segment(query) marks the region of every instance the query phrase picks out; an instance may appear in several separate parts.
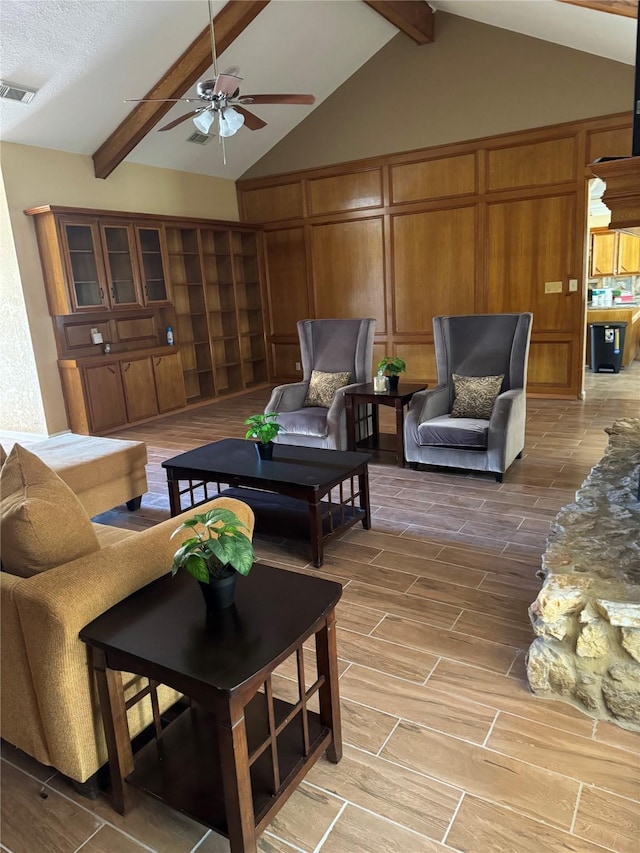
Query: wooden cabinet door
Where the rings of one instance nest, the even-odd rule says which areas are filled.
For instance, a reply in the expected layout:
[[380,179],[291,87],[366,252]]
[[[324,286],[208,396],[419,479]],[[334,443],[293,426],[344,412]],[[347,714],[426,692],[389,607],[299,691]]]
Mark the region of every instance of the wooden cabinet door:
[[106,293],[106,284],[98,221],[63,219],[59,223],[59,231],[67,273],[67,279],[71,303],[71,309],[75,312],[107,309],[109,305]]
[[612,231],[606,231],[604,232],[593,232],[591,236],[591,252],[590,275],[595,276],[613,275],[615,271],[616,241],[616,234]]
[[640,237],[629,234],[622,233],[618,233],[617,274],[619,275],[640,274]]
[[152,358],[157,398],[158,411],[161,413],[185,407],[186,403],[185,386],[181,362],[180,353],[176,353]]
[[142,307],[139,272],[137,266],[133,224],[121,223],[123,224],[101,224],[101,230],[108,288],[108,296],[112,308],[127,307]]
[[121,362],[121,368],[128,421],[135,421],[150,417],[158,413],[158,407],[152,362],[149,356]]
[[89,412],[92,435],[98,433],[123,425],[127,422],[127,415],[120,366],[118,362],[83,368],[85,391]]
[[145,305],[153,305],[168,304],[169,300],[167,284],[167,272],[168,266],[166,262],[164,242],[164,230],[158,227],[139,226],[135,227],[143,300]]

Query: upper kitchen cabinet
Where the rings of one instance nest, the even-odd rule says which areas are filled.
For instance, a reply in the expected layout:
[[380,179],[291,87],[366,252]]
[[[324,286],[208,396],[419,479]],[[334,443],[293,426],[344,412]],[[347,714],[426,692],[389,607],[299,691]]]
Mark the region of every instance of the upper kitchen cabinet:
[[25,211],[34,219],[50,313],[55,316],[91,311],[106,311],[169,304],[167,284],[163,227],[151,227],[123,217],[110,217],[107,212],[92,213],[48,206]]
[[604,229],[593,229],[591,233],[590,252],[590,277],[635,275],[640,274],[640,237]]

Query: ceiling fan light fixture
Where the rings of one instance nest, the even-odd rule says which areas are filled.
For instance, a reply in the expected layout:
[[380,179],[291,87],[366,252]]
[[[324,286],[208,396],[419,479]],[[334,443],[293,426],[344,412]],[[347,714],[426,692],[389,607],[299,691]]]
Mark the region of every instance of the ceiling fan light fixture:
[[193,122],[198,131],[204,134],[208,134],[211,127],[214,121],[214,112],[208,109],[193,118]]
[[243,126],[245,119],[243,115],[239,113],[231,107],[228,107],[219,113],[219,133],[221,137],[228,137],[232,136]]

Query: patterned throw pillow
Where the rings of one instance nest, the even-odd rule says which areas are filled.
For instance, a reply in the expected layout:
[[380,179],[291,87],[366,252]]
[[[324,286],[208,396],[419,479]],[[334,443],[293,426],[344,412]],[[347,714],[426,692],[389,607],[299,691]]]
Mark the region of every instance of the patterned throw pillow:
[[320,407],[329,408],[332,404],[335,393],[339,388],[349,384],[350,372],[328,373],[313,370],[311,375],[309,386],[304,404],[307,407]]
[[455,396],[451,416],[455,418],[477,418],[490,420],[494,402],[500,391],[504,375],[486,376],[482,377],[464,376],[452,374],[454,384]]

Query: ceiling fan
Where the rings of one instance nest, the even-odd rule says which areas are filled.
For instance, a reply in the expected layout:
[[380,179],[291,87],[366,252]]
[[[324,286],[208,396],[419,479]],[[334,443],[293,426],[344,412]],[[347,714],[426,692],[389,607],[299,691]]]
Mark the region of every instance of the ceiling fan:
[[310,105],[315,102],[315,96],[307,94],[263,94],[241,95],[239,85],[242,80],[237,66],[232,66],[218,74],[214,29],[214,19],[212,7],[212,0],[208,0],[211,42],[214,78],[198,82],[196,86],[197,98],[145,99],[127,99],[136,102],[155,101],[197,103],[198,99],[206,104],[187,113],[158,129],[160,131],[169,130],[191,118],[198,131],[208,135],[217,118],[219,135],[223,144],[225,138],[232,136],[244,125],[251,130],[258,130],[266,126],[266,122],[258,116],[246,109],[244,105],[285,104],[295,104]]

